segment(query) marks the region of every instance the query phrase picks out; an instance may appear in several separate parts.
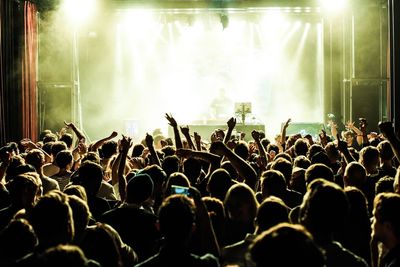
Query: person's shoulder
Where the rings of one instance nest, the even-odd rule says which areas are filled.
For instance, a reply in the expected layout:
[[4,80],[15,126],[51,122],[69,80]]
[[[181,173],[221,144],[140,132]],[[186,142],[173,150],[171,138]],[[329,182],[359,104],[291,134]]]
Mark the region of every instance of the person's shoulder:
[[196,256],[198,261],[200,262],[194,266],[202,266],[206,267],[219,266],[219,262],[218,258],[213,255],[208,253],[202,256]]
[[369,265],[365,262],[366,261],[349,250],[343,247],[340,243],[336,242],[332,242],[330,246],[326,250],[328,254],[328,262],[331,262],[333,258],[341,266],[363,267],[365,267]]
[[163,266],[162,262],[161,262],[159,254],[157,252],[157,254],[140,263],[137,264],[133,267],[159,267]]

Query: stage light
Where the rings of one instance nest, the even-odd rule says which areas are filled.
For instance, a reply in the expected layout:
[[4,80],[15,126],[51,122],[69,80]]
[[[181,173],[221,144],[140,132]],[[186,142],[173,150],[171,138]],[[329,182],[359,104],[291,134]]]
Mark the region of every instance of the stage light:
[[331,13],[336,13],[345,9],[347,5],[348,0],[320,0],[321,8],[325,11]]
[[86,21],[94,13],[96,6],[96,0],[64,0],[63,4],[62,6],[65,13],[68,17],[71,22],[76,26],[78,26]]

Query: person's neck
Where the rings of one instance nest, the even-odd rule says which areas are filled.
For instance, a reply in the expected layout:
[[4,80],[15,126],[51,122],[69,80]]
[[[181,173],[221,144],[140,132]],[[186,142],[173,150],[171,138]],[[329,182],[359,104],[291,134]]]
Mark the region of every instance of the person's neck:
[[60,169],[59,173],[57,174],[61,176],[64,175],[72,173],[67,169]]

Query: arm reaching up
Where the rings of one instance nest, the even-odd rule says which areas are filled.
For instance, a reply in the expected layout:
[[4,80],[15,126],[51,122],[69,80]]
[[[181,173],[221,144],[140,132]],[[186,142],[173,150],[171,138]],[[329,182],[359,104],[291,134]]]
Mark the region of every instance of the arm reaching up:
[[91,151],[97,151],[99,147],[101,147],[105,142],[110,140],[116,137],[119,134],[115,131],[113,131],[110,135],[104,138],[99,140],[100,141],[95,142],[95,144],[91,147]]
[[280,141],[280,145],[284,148],[285,148],[286,138],[286,132],[289,125],[291,121],[290,117],[283,126],[282,128]]
[[225,156],[232,164],[240,176],[244,178],[245,179],[245,183],[251,187],[254,191],[257,181],[257,175],[254,169],[244,160],[227,147],[223,142],[218,141],[213,143],[212,144],[210,148],[210,152],[221,156]]
[[77,136],[78,140],[78,141],[82,141],[82,139],[84,143],[85,139],[85,136],[81,130],[77,128],[73,122],[68,122],[64,121],[64,125],[65,124],[68,130],[68,128],[72,129],[76,136]]
[[165,117],[168,121],[171,127],[173,127],[174,135],[175,139],[175,143],[176,149],[182,148],[183,147],[181,139],[179,132],[178,126],[176,121],[171,114],[166,113],[165,116]]
[[192,139],[191,139],[189,130],[189,126],[181,126],[180,128],[182,133],[185,137],[188,143],[190,149],[195,149],[195,146]]
[[153,136],[147,133],[145,139],[146,144],[149,150],[153,163],[159,166],[161,166],[161,162],[160,161],[157,153],[154,147],[153,140]]
[[236,118],[232,117],[227,121],[227,123],[228,129],[223,141],[226,145],[227,143],[230,139],[231,138],[232,132],[236,125]]
[[210,163],[210,168],[209,166],[208,174],[211,174],[212,172],[220,167],[220,160],[221,160],[219,156],[205,151],[196,151],[189,149],[185,149],[181,148],[183,149],[178,149],[175,154],[179,157],[185,158],[189,158],[191,157],[196,159],[205,161]]
[[132,139],[129,137],[122,136],[124,137],[120,140],[120,155],[118,167],[118,187],[120,196],[122,203],[126,198],[126,187],[127,183],[126,181],[124,171],[125,173],[126,160],[128,153],[129,150],[132,145]]
[[258,131],[254,130],[253,129],[252,134],[251,132],[252,136],[255,141],[258,148],[259,154],[261,158],[263,165],[264,169],[267,165],[268,161],[267,154],[264,147],[261,143],[260,137],[260,133]]

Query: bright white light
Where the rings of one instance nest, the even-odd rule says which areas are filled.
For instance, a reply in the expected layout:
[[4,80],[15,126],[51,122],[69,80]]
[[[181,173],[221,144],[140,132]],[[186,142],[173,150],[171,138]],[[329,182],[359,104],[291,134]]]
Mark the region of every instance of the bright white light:
[[96,6],[96,0],[64,0],[62,7],[65,12],[65,13],[69,18],[72,23],[76,26],[78,26],[82,24],[94,13]]
[[336,13],[345,9],[347,5],[348,0],[320,0],[322,9],[327,12],[332,13]]

